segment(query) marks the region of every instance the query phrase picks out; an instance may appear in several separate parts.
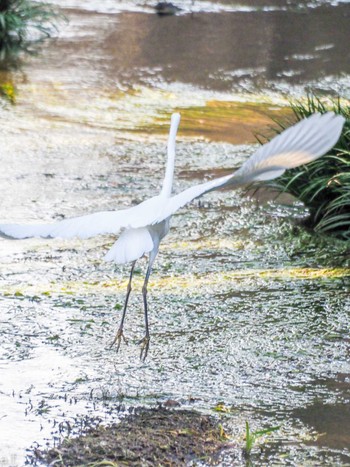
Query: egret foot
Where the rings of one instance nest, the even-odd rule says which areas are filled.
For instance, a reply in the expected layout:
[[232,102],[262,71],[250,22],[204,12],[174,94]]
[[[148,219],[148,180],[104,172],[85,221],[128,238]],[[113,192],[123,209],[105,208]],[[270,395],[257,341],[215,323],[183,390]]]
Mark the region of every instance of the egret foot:
[[145,335],[144,337],[139,343],[141,346],[140,360],[145,361],[146,358],[148,353],[149,347],[150,337],[149,335]]
[[116,345],[117,343],[117,348],[116,350],[118,353],[121,343],[122,338],[123,340],[127,345],[128,343],[128,342],[124,335],[123,330],[124,329],[120,327],[118,330],[114,339],[110,346],[111,349],[115,343]]

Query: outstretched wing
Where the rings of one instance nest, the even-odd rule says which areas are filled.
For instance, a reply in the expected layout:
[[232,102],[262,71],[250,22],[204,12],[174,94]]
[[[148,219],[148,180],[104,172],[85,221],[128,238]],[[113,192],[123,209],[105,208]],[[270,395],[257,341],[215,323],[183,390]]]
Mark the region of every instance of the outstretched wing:
[[72,218],[51,224],[0,224],[0,236],[19,239],[33,237],[56,238],[54,237],[68,238],[73,237],[88,238],[100,234],[106,234],[117,233],[123,227],[127,227],[128,213],[129,209],[117,211],[105,211],[79,217]]
[[166,200],[164,197],[156,196],[145,201],[133,207],[116,211],[105,211],[67,219],[51,224],[0,224],[0,236],[18,239],[34,237],[53,238],[70,238],[74,237],[87,238],[101,234],[117,234],[121,228],[138,228],[147,226],[152,224],[155,218],[161,210]]
[[298,123],[287,129],[266,144],[260,147],[250,159],[233,175],[232,180],[235,183],[238,179],[243,184],[259,181],[270,180],[278,177],[283,174],[285,170],[306,164],[320,157],[330,150],[339,139],[345,120],[342,116],[336,115],[332,112],[328,112],[324,114],[317,113],[306,119],[301,120]]
[[228,186],[234,188],[254,182],[274,179],[281,175],[288,169],[308,163],[320,157],[331,149],[339,139],[345,119],[341,116],[335,115],[332,111],[324,114],[316,114],[297,123],[283,132],[261,147],[234,173],[187,189],[170,199],[157,218],[154,223],[159,222],[168,217],[184,205],[196,198],[213,190]]

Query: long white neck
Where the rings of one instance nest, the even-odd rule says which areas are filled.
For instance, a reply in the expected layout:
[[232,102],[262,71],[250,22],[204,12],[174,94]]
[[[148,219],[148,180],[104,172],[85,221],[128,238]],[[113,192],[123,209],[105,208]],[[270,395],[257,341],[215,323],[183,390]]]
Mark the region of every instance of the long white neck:
[[175,157],[175,141],[178,128],[180,120],[180,114],[174,113],[171,118],[171,123],[167,147],[167,160],[166,171],[161,192],[161,196],[171,197],[171,195],[173,180],[174,169]]

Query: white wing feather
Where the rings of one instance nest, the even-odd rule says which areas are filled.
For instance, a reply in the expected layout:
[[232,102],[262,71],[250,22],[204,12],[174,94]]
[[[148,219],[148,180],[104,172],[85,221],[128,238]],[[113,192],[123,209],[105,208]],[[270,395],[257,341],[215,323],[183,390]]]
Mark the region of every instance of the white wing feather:
[[320,157],[329,151],[339,139],[345,119],[341,116],[330,112],[323,114],[316,114],[295,124],[258,149],[235,173],[192,187],[170,198],[168,202],[154,222],[154,224],[170,216],[181,207],[196,198],[210,191],[228,186],[235,188],[257,181],[270,180],[276,178],[284,173],[286,169],[293,168],[310,162]]
[[341,116],[335,115],[332,111],[325,114],[315,114],[308,118],[301,121],[284,131],[273,139],[268,143],[260,147],[252,157],[234,174],[233,179],[238,180],[243,184],[250,183],[254,181],[270,180],[283,174],[285,170],[299,166],[310,162],[320,157],[331,149],[338,140],[340,136],[345,119]]
[[117,233],[119,229],[126,226],[127,222],[129,209],[118,211],[105,211],[79,217],[67,219],[53,224],[0,224],[0,235],[12,238],[21,239],[33,237],[56,238],[54,237],[68,238],[76,236],[82,238],[87,238],[98,234]]
[[68,219],[50,224],[0,224],[0,236],[18,239],[34,237],[53,238],[67,238],[78,237],[83,239],[102,234],[117,234],[121,228],[129,229],[143,227],[152,224],[156,216],[159,215],[161,209],[166,201],[164,197],[157,196],[144,201],[136,206],[126,209],[115,211],[105,211]]

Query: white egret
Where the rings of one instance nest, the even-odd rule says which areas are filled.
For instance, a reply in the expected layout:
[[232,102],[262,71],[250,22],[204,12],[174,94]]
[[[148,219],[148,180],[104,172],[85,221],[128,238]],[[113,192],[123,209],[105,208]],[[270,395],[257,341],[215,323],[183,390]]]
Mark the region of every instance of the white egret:
[[330,112],[323,114],[316,114],[295,124],[258,149],[238,170],[233,173],[189,188],[172,197],[172,190],[175,155],[175,140],[180,118],[179,114],[172,114],[167,149],[167,162],[164,181],[160,194],[133,207],[116,211],[105,211],[68,219],[52,224],[25,225],[21,224],[0,224],[0,234],[6,237],[20,239],[31,237],[52,238],[56,237],[67,238],[75,237],[86,238],[101,234],[117,234],[120,229],[124,229],[117,241],[103,258],[107,261],[113,261],[119,264],[131,262],[132,264],[121,321],[112,345],[117,344],[117,352],[120,348],[121,340],[125,338],[123,333],[124,323],[134,269],[136,261],[146,254],[150,256],[142,290],[144,306],[145,335],[141,342],[141,359],[145,359],[148,352],[150,339],[148,318],[147,287],[153,264],[158,252],[160,243],[169,231],[171,216],[180,208],[194,199],[213,190],[225,187],[236,188],[250,183],[274,179],[283,174],[285,170],[305,164],[318,158],[331,149],[340,137],[345,118]]

